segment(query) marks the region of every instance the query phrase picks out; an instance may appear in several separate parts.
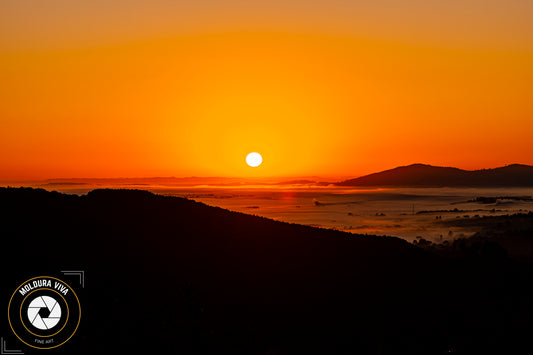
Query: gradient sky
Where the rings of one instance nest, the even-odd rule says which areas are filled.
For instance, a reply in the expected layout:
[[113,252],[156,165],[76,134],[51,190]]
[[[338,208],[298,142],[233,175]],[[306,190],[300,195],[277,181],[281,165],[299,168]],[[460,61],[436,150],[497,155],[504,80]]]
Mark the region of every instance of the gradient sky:
[[[0,8],[0,180],[36,179],[66,177],[228,176],[353,176],[417,162],[473,169],[516,163],[533,164],[533,2],[529,0],[470,0],[268,1],[161,0],[141,1],[2,0]],[[265,162],[258,168],[247,167],[243,158],[252,150],[262,153]]]

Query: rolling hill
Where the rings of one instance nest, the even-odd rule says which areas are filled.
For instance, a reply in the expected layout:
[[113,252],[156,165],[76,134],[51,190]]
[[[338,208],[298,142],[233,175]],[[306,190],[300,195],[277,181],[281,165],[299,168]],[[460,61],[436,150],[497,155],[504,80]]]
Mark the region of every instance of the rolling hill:
[[533,186],[533,166],[515,164],[498,168],[469,171],[451,167],[440,167],[422,164],[415,164],[407,166],[403,166],[388,170],[356,178],[343,181],[335,184],[341,186],[370,186],[415,187],[529,187]]
[[[531,268],[502,256],[480,255],[456,259],[444,259],[397,238],[358,235],[285,223],[211,207],[185,199],[132,190],[95,190],[82,197],[26,188],[0,188],[0,221],[2,240],[1,279],[5,303],[20,282],[37,275],[57,275],[60,270],[85,270],[86,288],[78,290],[82,307],[82,323],[76,336],[58,351],[66,353],[128,352],[202,354],[208,353],[225,354],[341,354],[434,354],[451,351],[469,353],[473,350],[510,350],[513,346],[532,345],[527,341],[532,317]],[[4,321],[1,334],[11,334]]]

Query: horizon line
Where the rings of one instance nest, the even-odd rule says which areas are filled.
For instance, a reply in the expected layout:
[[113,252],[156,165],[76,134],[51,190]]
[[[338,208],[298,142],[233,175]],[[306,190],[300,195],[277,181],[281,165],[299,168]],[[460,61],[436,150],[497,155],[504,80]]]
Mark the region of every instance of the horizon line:
[[[531,165],[520,163],[511,163],[494,167],[474,169],[466,169],[453,166],[443,166],[424,163],[413,163],[406,165],[400,165],[386,169],[358,175],[334,175],[330,176],[320,175],[278,176],[224,176],[196,176],[192,175],[186,176],[146,176],[140,177],[136,176],[106,177],[54,177],[30,179],[4,179],[0,180],[0,183],[25,183],[51,181],[64,180],[138,180],[161,179],[236,179],[249,180],[278,179],[301,179],[305,178],[309,179],[313,178],[318,179],[324,179],[320,182],[325,182],[327,178],[328,180],[344,179],[352,179],[386,171],[398,168],[420,165],[427,166],[445,168],[453,168],[465,171],[472,171],[487,170],[507,167],[516,165],[525,166],[533,166]],[[337,181],[330,181],[333,183]]]

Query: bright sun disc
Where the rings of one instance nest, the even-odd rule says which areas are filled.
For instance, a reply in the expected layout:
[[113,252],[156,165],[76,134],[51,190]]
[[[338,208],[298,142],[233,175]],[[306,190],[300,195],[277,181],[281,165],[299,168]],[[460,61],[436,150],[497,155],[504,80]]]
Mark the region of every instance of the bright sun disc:
[[259,153],[255,152],[251,152],[253,153],[249,153],[246,158],[246,163],[251,167],[258,167],[262,162],[262,157]]

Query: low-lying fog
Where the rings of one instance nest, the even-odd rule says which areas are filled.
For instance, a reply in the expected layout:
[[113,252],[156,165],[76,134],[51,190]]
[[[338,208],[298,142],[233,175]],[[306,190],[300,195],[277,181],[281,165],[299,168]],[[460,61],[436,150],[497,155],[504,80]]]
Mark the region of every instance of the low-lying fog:
[[224,187],[207,185],[191,187],[142,184],[121,184],[84,184],[59,184],[39,186],[51,190],[69,193],[82,194],[95,188],[134,188],[146,190],[161,194],[184,197],[207,204],[249,214],[253,214],[277,220],[326,228],[332,228],[355,233],[398,236],[410,241],[420,237],[433,241],[450,240],[473,234],[475,230],[449,226],[446,221],[459,218],[473,218],[486,215],[502,215],[533,211],[533,188],[405,188],[383,189],[358,189],[342,187],[305,185],[285,186],[228,186]]

